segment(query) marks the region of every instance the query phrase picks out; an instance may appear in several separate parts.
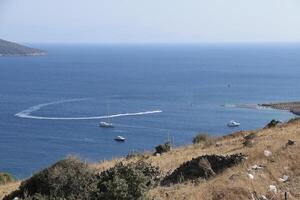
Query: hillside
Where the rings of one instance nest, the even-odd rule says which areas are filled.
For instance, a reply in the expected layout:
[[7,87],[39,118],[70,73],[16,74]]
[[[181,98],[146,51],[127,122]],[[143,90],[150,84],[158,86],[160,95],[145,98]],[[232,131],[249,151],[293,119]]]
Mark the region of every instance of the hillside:
[[31,56],[44,55],[45,53],[44,51],[37,49],[31,48],[21,45],[20,45],[16,43],[10,42],[0,39],[0,56]]
[[[289,120],[289,122],[251,131],[244,131],[238,132],[218,138],[213,145],[195,144],[173,149],[156,157],[150,153],[146,153],[128,158],[121,158],[88,165],[99,173],[112,167],[117,163],[121,161],[125,163],[134,163],[141,160],[159,168],[161,172],[161,177],[165,177],[177,169],[184,163],[202,155],[230,155],[240,153],[246,156],[245,160],[219,173],[217,173],[207,179],[195,179],[167,185],[158,184],[153,187],[147,192],[147,196],[151,199],[168,199],[173,200],[177,199],[196,200],[221,200],[246,199],[255,200],[266,199],[270,200],[281,199],[295,200],[300,198],[300,119]],[[0,197],[14,190],[18,187],[19,182],[0,186]],[[245,146],[245,135],[251,142]]]

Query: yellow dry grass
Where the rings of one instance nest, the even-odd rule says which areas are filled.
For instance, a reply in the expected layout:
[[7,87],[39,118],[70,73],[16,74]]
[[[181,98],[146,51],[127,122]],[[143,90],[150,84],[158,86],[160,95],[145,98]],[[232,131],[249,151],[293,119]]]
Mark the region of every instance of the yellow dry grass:
[[[218,147],[214,146],[203,149],[199,146],[192,145],[174,150],[160,157],[153,157],[148,160],[159,167],[165,172],[169,170],[173,170],[184,162],[190,160],[194,157],[207,154],[219,154],[224,155],[236,153],[242,153],[247,155],[247,160],[243,163],[224,172],[206,181],[202,181],[195,183],[191,182],[173,185],[169,187],[156,187],[149,192],[151,199],[185,199],[214,200],[223,199],[227,200],[242,199],[251,199],[254,192],[259,196],[264,195],[270,198],[277,199],[284,199],[283,195],[286,191],[288,194],[288,199],[300,199],[300,119],[274,128],[240,132],[223,138],[218,142],[222,145]],[[242,136],[254,132],[258,135],[254,140],[254,147],[245,147],[241,144],[244,140]],[[248,177],[248,169],[255,164],[265,166],[265,168],[257,171],[249,172],[254,176],[254,180]],[[278,188],[278,193],[274,194],[268,191],[270,185],[274,185]],[[283,183],[277,180],[284,175],[289,175],[289,182]],[[288,139],[294,140],[295,144],[291,146],[285,147]],[[269,157],[264,156],[264,150],[270,150],[273,154]]]
[[9,183],[5,185],[0,185],[0,199],[1,199],[6,195],[15,190],[19,187],[20,183],[21,182],[11,182],[13,183]]
[[[174,200],[178,199],[195,200],[217,200],[222,199],[226,200],[245,199],[252,199],[252,195],[257,194],[257,196],[264,195],[270,199],[284,199],[284,193],[288,192],[288,200],[293,200],[300,199],[300,120],[295,120],[276,127],[267,129],[261,129],[253,131],[244,131],[232,134],[218,139],[218,145],[214,145],[209,147],[204,147],[200,145],[189,145],[174,149],[160,156],[153,156],[148,153],[141,157],[138,156],[130,159],[119,158],[109,161],[103,161],[97,164],[90,165],[100,171],[110,168],[120,161],[129,162],[134,162],[140,159],[159,167],[164,175],[171,172],[185,162],[199,156],[207,154],[217,154],[224,155],[236,153],[242,153],[247,155],[247,159],[241,164],[226,170],[222,173],[208,180],[202,180],[191,182],[186,182],[169,186],[159,186],[150,190],[148,196],[152,199],[170,199]],[[244,142],[243,136],[253,132],[257,134],[252,147],[244,147],[242,143]],[[0,200],[5,191],[7,193],[18,187],[19,183],[13,183],[4,186],[0,186]],[[265,166],[263,169],[248,172],[247,170],[255,164]],[[289,175],[289,180],[283,183],[277,180],[284,175]],[[269,191],[269,185],[275,185],[278,191],[276,194]],[[263,150],[268,150],[272,152],[272,156],[266,157]],[[288,139],[295,141],[295,145],[286,146]],[[249,172],[253,175],[254,179],[248,177]]]

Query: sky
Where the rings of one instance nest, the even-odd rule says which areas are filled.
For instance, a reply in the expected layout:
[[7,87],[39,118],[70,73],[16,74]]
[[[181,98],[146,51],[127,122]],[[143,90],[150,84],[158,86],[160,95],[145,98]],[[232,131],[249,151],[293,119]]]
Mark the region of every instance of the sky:
[[300,0],[0,0],[0,38],[17,42],[34,43],[188,43],[243,42],[300,42]]

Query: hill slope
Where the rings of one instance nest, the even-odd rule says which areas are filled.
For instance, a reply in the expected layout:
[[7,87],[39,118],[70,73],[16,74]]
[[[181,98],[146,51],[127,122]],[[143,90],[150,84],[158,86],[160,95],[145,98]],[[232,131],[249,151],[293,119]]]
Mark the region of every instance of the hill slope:
[[31,48],[24,46],[20,45],[16,43],[11,42],[0,39],[0,56],[12,56],[16,55],[21,56],[29,56],[44,55],[45,53],[44,51],[37,49]]
[[[296,120],[290,120],[289,122],[277,125],[271,128],[265,128],[252,131],[244,131],[238,132],[219,138],[216,143],[210,146],[204,146],[200,144],[186,146],[174,149],[159,156],[154,156],[150,153],[146,153],[142,156],[138,156],[130,158],[121,158],[109,161],[103,161],[97,164],[91,164],[90,166],[100,172],[110,168],[120,161],[127,163],[142,160],[160,168],[163,177],[172,172],[184,163],[193,159],[199,156],[216,154],[219,155],[228,155],[238,153],[242,153],[248,157],[245,161],[222,172],[206,180],[202,179],[187,181],[176,184],[172,184],[168,186],[158,185],[151,189],[147,194],[150,199],[161,199],[179,200],[183,199],[196,200],[228,200],[241,199],[258,200],[263,199],[274,200],[285,199],[284,195],[287,195],[287,200],[300,199],[300,119]],[[0,198],[19,187],[20,183],[18,182],[0,186]],[[250,134],[254,134],[251,145],[244,146],[245,136]],[[283,182],[281,178],[285,175],[288,176],[288,180]]]

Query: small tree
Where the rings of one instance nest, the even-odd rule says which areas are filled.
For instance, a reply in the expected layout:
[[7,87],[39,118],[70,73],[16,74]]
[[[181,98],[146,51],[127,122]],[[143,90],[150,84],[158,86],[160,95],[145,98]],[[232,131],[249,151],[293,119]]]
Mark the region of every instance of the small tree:
[[163,153],[167,152],[171,150],[171,147],[170,142],[166,142],[166,143],[156,146],[155,149],[155,151],[156,149],[155,154],[158,153],[160,154]]
[[278,123],[279,125],[280,121],[273,119],[266,125],[266,128],[272,128],[276,126],[277,126]]
[[14,179],[10,174],[6,173],[4,173],[0,172],[0,185],[8,183],[13,181]]
[[153,178],[154,172],[157,173],[157,170],[151,171],[152,166],[148,164],[143,162],[141,163],[124,165],[123,163],[119,163],[111,169],[101,172],[98,176],[97,192],[95,194],[95,199],[99,199],[108,200],[115,199],[130,200],[134,199],[138,200],[144,198],[146,193],[151,187]]
[[37,173],[30,178],[22,182],[18,190],[14,192],[5,198],[3,199],[8,200],[12,199],[15,197],[31,199],[41,199],[42,196],[44,200],[45,199],[63,199],[74,200],[91,199],[92,190],[93,192],[96,187],[95,175],[93,171],[89,168],[87,164],[80,161],[80,160],[71,157],[66,159],[59,161],[50,167],[43,170]]
[[206,146],[211,146],[214,142],[213,138],[207,134],[205,133],[200,133],[198,134],[194,137],[192,142],[194,143],[192,144],[204,144]]

